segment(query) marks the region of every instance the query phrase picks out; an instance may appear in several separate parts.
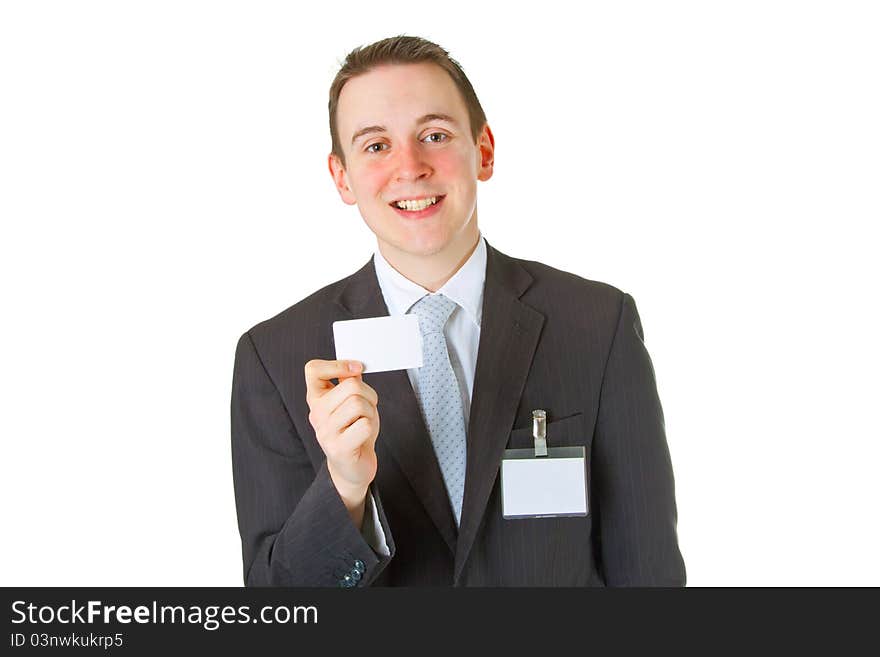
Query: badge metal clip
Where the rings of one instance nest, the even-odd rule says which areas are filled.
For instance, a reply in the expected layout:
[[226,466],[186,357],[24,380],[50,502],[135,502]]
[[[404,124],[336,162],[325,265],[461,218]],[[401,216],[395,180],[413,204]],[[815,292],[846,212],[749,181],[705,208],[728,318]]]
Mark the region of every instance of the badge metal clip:
[[548,456],[546,434],[546,411],[538,409],[532,411],[533,423],[534,451],[535,457],[544,457]]

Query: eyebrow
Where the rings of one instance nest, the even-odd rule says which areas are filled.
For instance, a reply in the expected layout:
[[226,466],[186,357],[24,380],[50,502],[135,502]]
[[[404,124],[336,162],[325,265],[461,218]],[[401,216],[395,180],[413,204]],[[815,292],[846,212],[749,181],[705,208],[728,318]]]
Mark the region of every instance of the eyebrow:
[[[449,115],[441,113],[430,113],[421,117],[417,120],[416,125],[421,125],[428,122],[435,121],[443,121],[457,126],[458,122],[454,118]],[[378,125],[374,125],[365,127],[355,132],[351,140],[352,146],[361,137],[371,133],[382,132],[386,132],[388,128]]]

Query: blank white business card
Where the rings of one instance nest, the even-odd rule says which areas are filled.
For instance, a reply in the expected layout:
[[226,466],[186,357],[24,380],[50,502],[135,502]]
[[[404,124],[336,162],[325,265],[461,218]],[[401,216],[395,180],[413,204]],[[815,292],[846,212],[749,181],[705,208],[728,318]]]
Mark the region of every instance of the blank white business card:
[[422,367],[423,363],[421,334],[419,329],[418,316],[412,314],[389,316],[333,322],[333,329],[337,360],[356,360],[364,363],[364,372],[379,372]]

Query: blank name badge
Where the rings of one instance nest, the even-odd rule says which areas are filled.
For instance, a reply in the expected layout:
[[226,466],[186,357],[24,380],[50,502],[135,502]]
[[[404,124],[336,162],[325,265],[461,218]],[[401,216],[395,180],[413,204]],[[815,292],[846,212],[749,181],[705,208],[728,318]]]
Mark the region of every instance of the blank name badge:
[[588,515],[585,447],[581,446],[547,448],[544,411],[535,411],[535,449],[506,449],[501,464],[502,515],[506,519],[575,516],[584,516]]

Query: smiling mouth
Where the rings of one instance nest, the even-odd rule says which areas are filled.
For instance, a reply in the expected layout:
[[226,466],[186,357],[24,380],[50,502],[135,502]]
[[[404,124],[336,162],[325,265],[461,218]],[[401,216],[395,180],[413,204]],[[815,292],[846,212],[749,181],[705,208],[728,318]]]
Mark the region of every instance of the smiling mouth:
[[392,208],[399,210],[411,212],[419,212],[438,204],[445,198],[445,195],[436,195],[438,196],[429,197],[417,200],[400,200],[389,203]]

